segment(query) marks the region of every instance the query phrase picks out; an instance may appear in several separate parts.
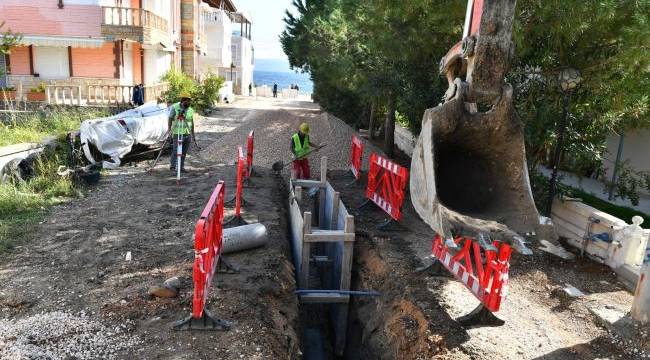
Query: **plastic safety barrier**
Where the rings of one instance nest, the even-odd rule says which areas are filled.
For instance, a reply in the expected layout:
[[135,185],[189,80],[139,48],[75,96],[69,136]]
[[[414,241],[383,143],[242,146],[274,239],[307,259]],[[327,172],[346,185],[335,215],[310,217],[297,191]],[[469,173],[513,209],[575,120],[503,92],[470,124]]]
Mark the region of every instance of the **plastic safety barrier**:
[[453,239],[459,249],[453,256],[440,235],[435,236],[432,247],[432,255],[437,260],[472,292],[485,308],[491,312],[497,312],[502,302],[507,295],[508,283],[509,263],[512,249],[508,244],[496,241],[488,245],[489,248],[482,247],[477,241],[464,237],[458,237]]
[[231,225],[234,221],[236,225],[243,225],[247,223],[242,219],[241,214],[241,207],[244,202],[243,195],[243,185],[244,179],[246,175],[246,163],[247,159],[244,155],[243,151],[242,146],[238,146],[237,159],[237,173],[236,192],[234,198],[228,201],[229,205],[234,202],[235,208],[235,213],[233,217],[226,221],[226,225]]
[[222,248],[223,219],[224,207],[225,183],[220,181],[212,193],[208,202],[195,226],[195,260],[193,269],[194,289],[193,305],[192,316],[199,319],[203,314],[208,293]]
[[253,164],[254,142],[254,130],[251,130],[247,138],[247,145],[246,168],[246,179],[250,179],[250,178],[253,174]]
[[350,159],[350,169],[356,180],[359,180],[361,176],[362,159],[364,148],[364,144],[356,135],[352,135],[352,141]]
[[388,160],[372,152],[370,159],[370,164],[368,174],[368,182],[366,190],[366,197],[377,205],[390,215],[393,220],[398,221],[401,219],[401,208],[405,198],[405,189],[408,182],[408,171],[407,169]]
[[224,206],[225,184],[220,180],[211,195],[195,226],[194,242],[195,256],[193,271],[194,290],[191,316],[174,324],[174,328],[178,330],[202,329],[225,330],[230,329],[230,323],[223,320],[213,318],[205,307],[209,292],[220,257],[222,250]]

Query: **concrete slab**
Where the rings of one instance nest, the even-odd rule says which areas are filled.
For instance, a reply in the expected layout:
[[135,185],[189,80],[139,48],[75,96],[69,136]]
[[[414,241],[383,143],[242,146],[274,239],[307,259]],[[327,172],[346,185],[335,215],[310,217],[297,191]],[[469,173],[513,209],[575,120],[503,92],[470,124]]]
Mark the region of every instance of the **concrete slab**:
[[587,308],[596,318],[599,322],[609,330],[624,339],[635,339],[639,334],[639,328],[640,324],[636,322],[631,318],[629,313],[606,305],[605,306],[599,305],[588,305]]

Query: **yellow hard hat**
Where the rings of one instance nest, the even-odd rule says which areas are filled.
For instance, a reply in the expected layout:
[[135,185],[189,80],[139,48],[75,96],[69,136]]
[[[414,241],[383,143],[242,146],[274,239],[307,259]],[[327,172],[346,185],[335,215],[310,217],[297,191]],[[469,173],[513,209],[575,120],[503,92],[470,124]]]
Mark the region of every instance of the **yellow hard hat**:
[[310,129],[309,130],[309,125],[306,123],[302,123],[299,128],[302,133],[307,134],[308,134]]
[[191,95],[190,93],[186,91],[182,91],[179,96],[181,100],[182,99],[187,98],[187,99],[191,99]]

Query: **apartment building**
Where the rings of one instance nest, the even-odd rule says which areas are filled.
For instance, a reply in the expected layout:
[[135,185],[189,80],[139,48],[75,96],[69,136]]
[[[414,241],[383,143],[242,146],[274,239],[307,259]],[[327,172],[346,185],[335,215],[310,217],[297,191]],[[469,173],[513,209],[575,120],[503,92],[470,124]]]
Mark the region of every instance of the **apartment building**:
[[250,16],[244,12],[239,12],[231,15],[232,20],[231,51],[232,56],[230,65],[220,69],[220,74],[226,79],[232,82],[233,89],[236,94],[243,95],[248,95],[248,89],[249,85],[253,85],[254,57],[254,48],[252,42],[252,22]]
[[76,86],[79,90],[79,98],[88,98],[98,92],[113,91],[113,97],[129,98],[133,85],[143,84],[157,95],[161,76],[173,67],[182,70],[196,78],[200,78],[202,69],[200,62],[209,53],[227,55],[222,48],[227,47],[230,52],[230,41],[208,43],[207,31],[218,33],[226,31],[232,25],[223,20],[223,29],[216,28],[205,22],[202,13],[222,13],[228,16],[237,10],[231,0],[79,0],[1,0],[0,5],[0,22],[5,21],[7,27],[23,36],[19,46],[12,48],[10,53],[4,60],[6,68],[8,85],[16,87],[19,83],[25,89],[36,86],[43,82],[52,87],[67,85]]

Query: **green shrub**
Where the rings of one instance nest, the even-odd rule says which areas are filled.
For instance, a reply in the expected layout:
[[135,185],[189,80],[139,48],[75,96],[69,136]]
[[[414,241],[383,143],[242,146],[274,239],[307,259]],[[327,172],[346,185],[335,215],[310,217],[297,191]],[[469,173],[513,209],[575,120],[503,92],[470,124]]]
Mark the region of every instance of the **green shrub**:
[[172,104],[180,101],[180,93],[185,92],[191,93],[192,99],[192,107],[196,110],[201,112],[212,107],[218,100],[219,91],[225,82],[224,78],[209,71],[206,75],[205,79],[200,83],[184,73],[176,70],[171,70],[164,75],[162,79],[169,83],[169,89],[161,95],[163,99],[167,104]]
[[195,109],[202,110],[208,109],[214,106],[218,100],[219,96],[219,91],[223,86],[225,82],[224,78],[209,71],[200,85],[196,87],[196,91],[193,95],[194,97],[193,102]]
[[197,84],[195,80],[181,71],[175,70],[172,69],[165,74],[161,79],[169,84],[169,89],[162,94],[163,100],[168,104],[172,104],[180,101],[180,95],[183,91],[192,94],[196,93]]

